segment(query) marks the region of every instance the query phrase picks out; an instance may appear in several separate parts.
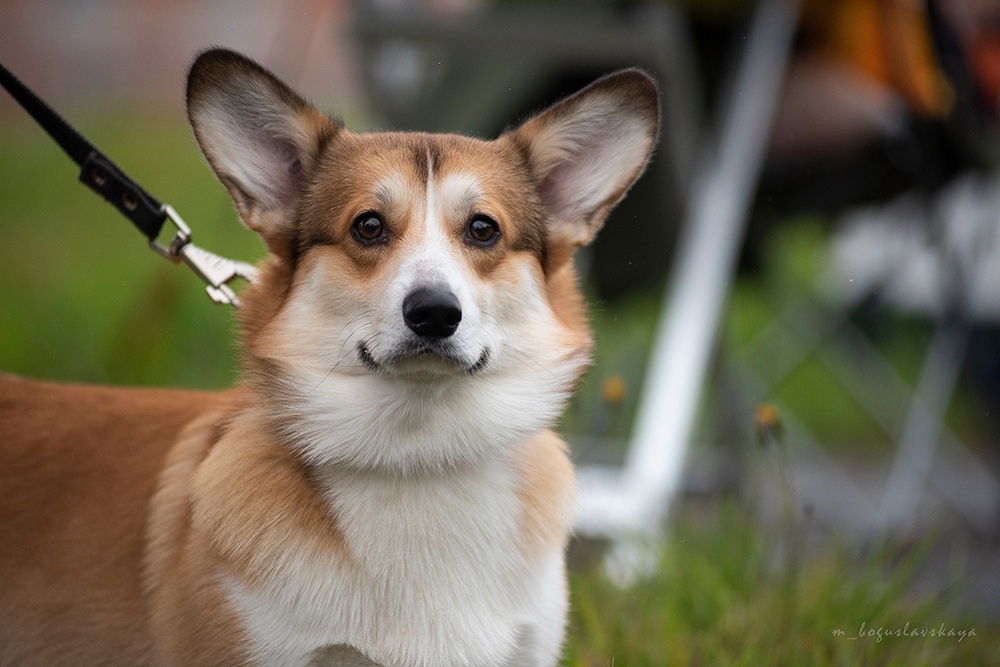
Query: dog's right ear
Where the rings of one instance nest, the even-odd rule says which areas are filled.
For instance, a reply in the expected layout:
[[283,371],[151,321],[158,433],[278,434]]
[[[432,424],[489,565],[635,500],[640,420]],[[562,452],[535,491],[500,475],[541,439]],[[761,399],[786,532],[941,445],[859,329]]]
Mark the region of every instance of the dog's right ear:
[[321,145],[341,128],[257,63],[235,52],[223,49],[212,49],[201,54],[194,63],[188,76],[187,93],[188,116],[201,149],[219,179],[228,190],[244,223],[260,234],[273,251],[291,223],[296,202],[314,172]]

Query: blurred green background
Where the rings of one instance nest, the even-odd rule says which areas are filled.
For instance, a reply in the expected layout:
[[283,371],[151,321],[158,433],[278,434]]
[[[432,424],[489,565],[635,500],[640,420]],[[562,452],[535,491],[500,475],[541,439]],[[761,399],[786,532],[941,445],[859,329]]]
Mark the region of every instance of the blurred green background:
[[[0,133],[0,266],[0,369],[42,378],[104,383],[219,388],[232,384],[237,373],[232,311],[210,303],[192,272],[153,255],[141,235],[124,217],[77,181],[78,169],[40,129],[21,119],[5,122]],[[254,262],[264,254],[261,242],[238,222],[227,196],[202,159],[184,119],[101,115],[74,119],[81,132],[155,196],[173,205],[193,228],[196,243],[235,258]]]

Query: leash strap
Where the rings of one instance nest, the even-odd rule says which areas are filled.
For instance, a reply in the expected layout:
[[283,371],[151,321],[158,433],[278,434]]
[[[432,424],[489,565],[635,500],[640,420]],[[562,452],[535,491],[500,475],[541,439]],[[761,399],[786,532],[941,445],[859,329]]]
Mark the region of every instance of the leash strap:
[[158,237],[167,218],[161,203],[127,176],[108,158],[82,136],[64,119],[10,72],[6,67],[0,64],[0,83],[23,108],[55,141],[81,169],[79,180],[96,192],[115,207],[127,218],[152,242]]
[[[112,204],[144,234],[153,250],[174,263],[184,262],[206,283],[209,296],[217,303],[239,306],[239,299],[228,283],[237,278],[253,281],[257,274],[255,267],[216,255],[191,243],[191,231],[177,213],[169,206],[160,202],[130,178],[6,68],[0,63],[0,83],[25,110],[56,142],[81,169],[79,180]],[[160,244],[157,239],[167,219],[177,230],[168,247]]]

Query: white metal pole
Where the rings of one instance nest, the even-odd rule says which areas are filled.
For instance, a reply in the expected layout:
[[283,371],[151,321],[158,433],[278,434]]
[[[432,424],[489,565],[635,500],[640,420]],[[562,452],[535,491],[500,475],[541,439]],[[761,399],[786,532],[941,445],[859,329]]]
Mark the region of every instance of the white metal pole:
[[656,533],[679,486],[705,376],[743,235],[747,214],[765,156],[774,110],[785,71],[797,15],[798,0],[762,0],[752,21],[746,47],[723,118],[715,150],[704,155],[703,166],[697,176],[680,237],[670,288],[665,297],[630,449],[621,475],[608,475],[608,471],[581,471],[582,496],[578,524],[584,533],[612,535],[630,532]]

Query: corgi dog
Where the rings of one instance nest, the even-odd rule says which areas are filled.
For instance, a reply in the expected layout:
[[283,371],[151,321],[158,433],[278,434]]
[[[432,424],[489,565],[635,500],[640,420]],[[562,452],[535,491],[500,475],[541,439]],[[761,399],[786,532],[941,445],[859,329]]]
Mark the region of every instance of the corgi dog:
[[565,445],[551,430],[588,362],[593,343],[573,261],[574,251],[593,239],[609,212],[644,170],[656,142],[659,120],[658,88],[649,76],[635,69],[609,74],[492,140],[417,133],[350,133],[252,60],[231,51],[216,48],[198,56],[188,77],[187,108],[197,141],[247,227],[261,235],[269,254],[240,299],[243,375],[239,388],[220,393],[79,386],[3,376],[0,380],[0,665],[218,665],[551,666],[561,655],[568,605],[564,553],[574,514],[575,478]]

